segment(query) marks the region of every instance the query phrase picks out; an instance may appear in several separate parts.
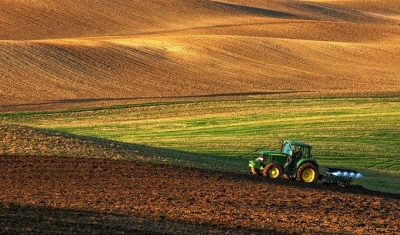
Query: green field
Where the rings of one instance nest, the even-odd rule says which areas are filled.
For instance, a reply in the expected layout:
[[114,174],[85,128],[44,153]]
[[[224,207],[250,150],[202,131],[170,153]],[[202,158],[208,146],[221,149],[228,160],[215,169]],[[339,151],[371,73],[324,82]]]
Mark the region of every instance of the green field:
[[218,170],[229,170],[235,172],[248,172],[247,161],[256,156],[258,151],[267,149],[276,150],[280,139],[300,140],[313,145],[313,155],[321,165],[353,168],[362,172],[366,177],[356,181],[365,187],[376,190],[400,193],[400,184],[397,179],[400,175],[400,159],[399,154],[400,134],[400,97],[374,97],[370,98],[330,98],[278,99],[259,99],[228,101],[189,101],[141,104],[85,110],[74,110],[59,112],[33,113],[16,113],[0,114],[0,118],[3,123],[11,123],[76,135],[125,143],[152,149],[153,153],[171,159],[171,163],[190,162],[186,165]]

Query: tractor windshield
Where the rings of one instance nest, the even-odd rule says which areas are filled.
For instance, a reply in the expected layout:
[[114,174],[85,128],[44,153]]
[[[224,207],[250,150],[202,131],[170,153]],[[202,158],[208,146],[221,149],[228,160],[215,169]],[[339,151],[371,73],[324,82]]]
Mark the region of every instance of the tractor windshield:
[[293,156],[295,156],[303,158],[310,158],[311,156],[311,148],[310,148],[303,146],[293,146]]

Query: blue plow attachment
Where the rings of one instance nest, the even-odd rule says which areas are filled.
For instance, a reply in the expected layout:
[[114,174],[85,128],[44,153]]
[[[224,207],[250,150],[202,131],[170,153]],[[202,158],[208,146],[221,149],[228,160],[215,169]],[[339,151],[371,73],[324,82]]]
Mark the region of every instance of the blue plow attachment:
[[361,173],[354,170],[345,169],[339,168],[335,168],[327,167],[327,171],[326,174],[327,174],[324,178],[330,183],[335,183],[339,182],[343,183],[348,184],[354,179],[358,179],[363,177],[363,175]]

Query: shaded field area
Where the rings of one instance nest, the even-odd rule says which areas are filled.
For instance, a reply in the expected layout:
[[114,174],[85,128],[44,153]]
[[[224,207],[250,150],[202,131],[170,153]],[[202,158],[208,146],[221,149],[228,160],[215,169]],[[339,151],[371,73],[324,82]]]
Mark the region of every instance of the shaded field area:
[[203,234],[378,234],[395,234],[399,229],[400,196],[355,188],[351,189],[320,185],[312,186],[289,181],[273,181],[242,174],[224,173],[165,165],[96,159],[66,158],[47,156],[3,156],[0,159],[1,178],[0,193],[0,232],[4,234],[58,233],[67,234],[90,232],[121,234],[125,233],[146,234],[186,234],[190,233]]

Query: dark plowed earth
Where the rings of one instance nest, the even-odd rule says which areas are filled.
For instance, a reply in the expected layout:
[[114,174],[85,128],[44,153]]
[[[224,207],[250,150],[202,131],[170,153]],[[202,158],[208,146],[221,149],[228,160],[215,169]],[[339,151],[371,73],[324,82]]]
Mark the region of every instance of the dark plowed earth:
[[7,234],[124,234],[298,234],[394,234],[400,230],[400,195],[388,194],[359,189],[350,189],[330,186],[316,185],[312,186],[292,181],[275,181],[251,175],[229,174],[163,165],[153,165],[146,163],[91,159],[34,156],[0,156],[0,234]]

